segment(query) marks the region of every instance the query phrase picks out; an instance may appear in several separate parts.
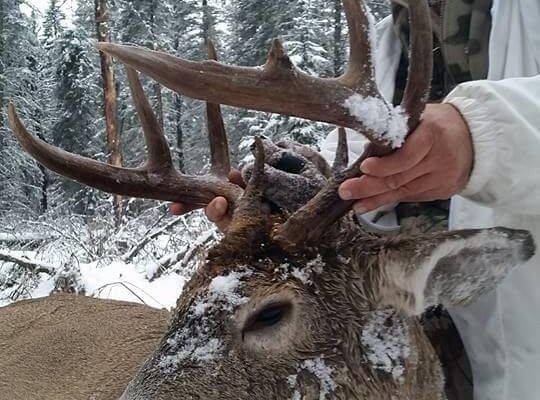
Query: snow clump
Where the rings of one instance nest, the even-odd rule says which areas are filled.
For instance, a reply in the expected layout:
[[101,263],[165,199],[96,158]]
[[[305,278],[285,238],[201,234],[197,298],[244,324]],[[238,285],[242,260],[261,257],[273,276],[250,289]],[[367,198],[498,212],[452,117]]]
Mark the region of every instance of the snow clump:
[[386,102],[384,99],[370,96],[365,97],[359,94],[354,94],[345,100],[344,105],[349,111],[350,115],[354,117],[368,129],[373,132],[376,138],[389,143],[394,148],[399,148],[404,143],[408,130],[408,116],[400,106],[394,107]]

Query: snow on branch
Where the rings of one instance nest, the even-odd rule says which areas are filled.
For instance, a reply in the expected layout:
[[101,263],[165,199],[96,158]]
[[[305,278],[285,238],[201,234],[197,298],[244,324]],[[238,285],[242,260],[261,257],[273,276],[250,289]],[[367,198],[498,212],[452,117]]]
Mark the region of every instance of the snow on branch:
[[44,263],[29,259],[25,257],[15,256],[6,252],[0,251],[0,261],[8,262],[16,264],[24,268],[29,272],[36,273],[45,273],[51,275],[55,275],[55,267],[52,265]]
[[157,261],[153,268],[148,268],[147,273],[147,278],[152,281],[160,277],[167,269],[176,264],[179,263],[183,266],[187,266],[189,263],[199,252],[203,248],[211,241],[215,238],[215,231],[212,230],[205,233],[190,246],[178,252],[166,255]]
[[124,262],[131,262],[136,255],[142,250],[147,243],[159,236],[182,221],[185,226],[186,224],[184,215],[171,221],[162,227],[147,235],[138,242],[125,254],[121,257]]
[[17,243],[40,242],[50,240],[58,238],[58,235],[52,234],[29,233],[13,232],[0,232],[0,242],[7,243]]

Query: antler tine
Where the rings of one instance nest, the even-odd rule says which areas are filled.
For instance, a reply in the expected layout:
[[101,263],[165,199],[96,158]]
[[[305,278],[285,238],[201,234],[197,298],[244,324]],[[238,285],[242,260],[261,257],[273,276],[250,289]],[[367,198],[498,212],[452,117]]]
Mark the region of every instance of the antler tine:
[[347,136],[345,128],[341,127],[338,130],[338,140],[334,162],[332,168],[334,174],[345,169],[348,164],[348,149]]
[[147,167],[149,171],[169,170],[173,168],[172,159],[169,146],[165,137],[161,126],[154,114],[142,88],[137,71],[130,67],[126,66],[127,75],[132,97],[143,131],[148,153]]
[[[433,61],[432,50],[433,44],[431,20],[429,8],[426,4],[417,4],[413,1],[409,8],[409,14],[410,26],[414,27],[414,33],[410,39],[410,48],[409,53],[411,56],[409,62],[409,68],[405,90],[401,105],[409,117],[408,122],[409,131],[414,130],[419,123],[427,100],[430,88],[433,66]],[[424,3],[423,0],[417,3]]]
[[[221,112],[221,108],[219,104],[207,102],[206,104],[207,120],[211,159],[211,173],[220,177],[227,177],[231,168],[228,141]],[[207,42],[208,58],[211,60],[217,61],[217,53],[212,41],[208,40]]]
[[258,246],[249,246],[245,248],[246,241],[252,244],[263,242],[266,237],[270,227],[271,220],[268,218],[269,210],[264,206],[262,201],[264,192],[265,180],[264,172],[265,162],[265,155],[263,142],[260,137],[255,137],[255,161],[251,176],[248,182],[243,196],[239,200],[231,221],[221,245],[230,248],[238,248],[243,246],[246,254],[257,251]]
[[[378,91],[375,86],[373,75],[374,77],[373,65],[371,55],[372,50],[370,43],[370,27],[373,22],[369,20],[370,17],[363,3],[356,0],[343,0],[343,3],[349,31],[349,50],[350,48],[349,61],[345,73],[339,79],[347,85],[354,88],[363,85],[373,83],[373,87],[369,89],[378,96]],[[371,80],[365,78],[370,76]]]
[[167,54],[141,48],[110,43],[98,43],[99,49],[112,55],[122,62],[129,65],[150,76],[168,88],[188,96],[213,103],[284,114],[356,129],[361,132],[380,147],[390,148],[393,143],[384,136],[386,129],[385,124],[373,124],[371,117],[365,120],[363,112],[354,109],[354,99],[369,99],[379,112],[390,117],[390,107],[383,99],[376,87],[374,80],[369,48],[369,29],[364,25],[369,22],[365,6],[357,0],[343,0],[348,21],[351,26],[351,57],[347,72],[341,78],[325,79],[312,77],[297,69],[286,54],[279,40],[274,40],[266,64],[262,67],[244,67],[230,66],[215,62],[194,62],[181,59]]
[[[298,210],[283,224],[277,228],[274,234],[274,239],[286,247],[293,248],[302,245],[316,242],[329,228],[333,224],[349,211],[354,201],[342,201],[338,194],[339,185],[347,179],[361,175],[360,165],[367,157],[383,155],[393,150],[383,147],[379,147],[371,143],[367,147],[363,154],[346,170],[336,173],[322,190],[305,205]],[[427,0],[417,0],[409,2],[409,10],[411,21],[411,42],[410,51],[411,57],[405,96],[402,105],[410,115],[408,123],[409,131],[413,130],[418,124],[425,105],[432,73],[432,35],[430,15]]]

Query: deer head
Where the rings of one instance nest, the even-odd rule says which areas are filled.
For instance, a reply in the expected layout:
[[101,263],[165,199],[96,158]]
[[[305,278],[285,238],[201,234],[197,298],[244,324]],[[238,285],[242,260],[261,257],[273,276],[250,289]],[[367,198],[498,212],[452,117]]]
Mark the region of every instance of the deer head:
[[[338,79],[311,78],[294,67],[277,40],[263,68],[230,67],[213,61],[196,63],[140,48],[101,43],[100,48],[126,64],[132,94],[146,139],[149,158],[145,166],[134,169],[117,168],[62,151],[30,136],[10,105],[10,122],[23,147],[36,159],[55,172],[112,193],[205,205],[218,194],[227,197],[234,219],[221,242],[211,249],[205,263],[196,273],[177,302],[175,313],[161,342],[126,389],[122,399],[336,399],[443,398],[443,376],[434,352],[414,317],[433,304],[466,304],[499,283],[512,267],[528,260],[535,251],[529,232],[499,228],[386,239],[364,233],[347,213],[352,203],[339,200],[336,187],[347,178],[360,174],[359,164],[367,156],[391,152],[419,122],[431,76],[431,32],[427,0],[409,2],[412,31],[410,72],[402,107],[395,108],[385,102],[375,86],[370,55],[370,23],[367,8],[358,0],[344,0],[350,35],[351,52],[347,72]],[[254,143],[255,163],[244,172],[248,183],[245,191],[225,180],[229,167],[227,143],[217,103],[287,114],[358,129],[373,141],[362,157],[347,168],[345,133],[341,130],[337,157],[332,169],[310,149],[288,141],[275,145],[258,137]],[[212,168],[208,175],[197,177],[182,174],[173,168],[167,142],[148,104],[134,69],[144,72],[173,90],[208,102]],[[272,202],[274,213],[262,204]]]

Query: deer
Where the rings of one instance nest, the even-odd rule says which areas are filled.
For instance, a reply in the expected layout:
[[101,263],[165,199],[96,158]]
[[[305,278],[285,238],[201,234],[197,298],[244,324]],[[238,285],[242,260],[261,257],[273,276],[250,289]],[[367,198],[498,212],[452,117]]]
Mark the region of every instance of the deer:
[[[409,1],[411,26],[410,65],[404,100],[398,108],[384,101],[376,86],[371,58],[371,22],[368,7],[360,0],[343,0],[350,36],[350,60],[345,74],[338,78],[314,78],[295,68],[278,40],[274,41],[264,67],[233,67],[214,61],[193,62],[153,50],[108,43],[99,43],[99,48],[126,65],[132,97],[146,138],[148,158],[144,166],[132,169],[116,167],[63,151],[36,138],[27,131],[10,103],[9,122],[23,148],[36,160],[57,173],[110,193],[206,206],[215,196],[224,196],[230,203],[231,222],[220,241],[208,250],[206,260],[194,274],[170,313],[141,305],[66,295],[23,301],[0,309],[0,399],[72,399],[171,400],[175,399],[342,400],[423,400],[446,399],[443,369],[417,317],[436,304],[467,305],[500,283],[515,267],[528,261],[536,250],[530,232],[502,227],[386,237],[364,231],[350,211],[352,202],[340,200],[336,190],[343,180],[361,174],[359,165],[366,157],[391,153],[420,122],[430,84],[432,64],[432,35],[427,0]],[[228,181],[231,160],[219,104],[285,114],[355,129],[371,139],[362,156],[348,165],[346,134],[343,128],[332,167],[312,149],[289,141],[274,143],[262,137],[254,138],[254,163],[244,169],[245,189]],[[175,91],[207,102],[211,163],[210,173],[199,176],[182,174],[173,167],[168,143],[139,82],[139,71]]]

